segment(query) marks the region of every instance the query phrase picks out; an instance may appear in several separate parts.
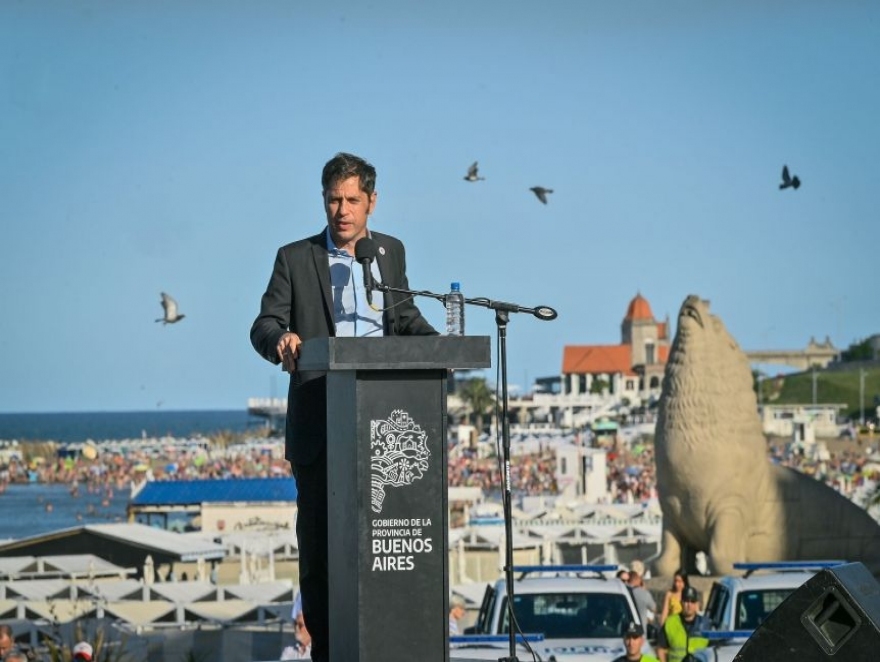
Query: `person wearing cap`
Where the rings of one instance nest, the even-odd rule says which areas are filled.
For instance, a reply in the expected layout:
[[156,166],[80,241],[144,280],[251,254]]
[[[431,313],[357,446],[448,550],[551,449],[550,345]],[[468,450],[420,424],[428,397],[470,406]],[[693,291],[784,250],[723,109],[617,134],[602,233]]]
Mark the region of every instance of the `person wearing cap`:
[[614,659],[613,662],[658,662],[657,658],[651,655],[643,653],[642,649],[644,645],[644,630],[641,624],[631,621],[628,625],[623,635],[623,641],[625,650],[625,654]]
[[461,596],[455,595],[450,598],[449,625],[449,635],[455,635],[459,634],[459,628],[458,621],[465,615],[465,601]]
[[660,631],[657,639],[656,646],[660,662],[681,662],[692,659],[691,653],[695,651],[708,646],[709,640],[700,636],[701,631],[708,629],[703,617],[698,614],[699,602],[699,594],[693,586],[687,586],[682,592],[682,612],[669,616]]
[[87,641],[82,641],[73,646],[72,654],[74,662],[78,662],[82,661],[87,662],[91,662],[93,658],[93,648]]

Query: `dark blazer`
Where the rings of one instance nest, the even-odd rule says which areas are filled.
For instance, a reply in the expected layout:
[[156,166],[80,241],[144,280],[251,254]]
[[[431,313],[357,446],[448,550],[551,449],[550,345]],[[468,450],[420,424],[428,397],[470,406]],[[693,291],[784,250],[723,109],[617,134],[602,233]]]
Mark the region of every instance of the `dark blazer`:
[[[279,338],[286,331],[295,332],[304,341],[314,338],[335,336],[331,285],[325,229],[316,235],[284,246],[278,250],[270,281],[262,298],[260,313],[253,323],[250,333],[251,342],[258,353],[272,363],[279,364],[276,349]],[[311,464],[326,444],[326,377],[324,373],[294,372],[290,377],[286,426],[286,458],[295,464]],[[385,335],[437,335],[437,331],[424,319],[415,304],[402,293],[384,292],[384,315]],[[381,233],[370,232],[378,251],[376,259],[382,282],[392,287],[408,289],[404,246],[398,239]]]

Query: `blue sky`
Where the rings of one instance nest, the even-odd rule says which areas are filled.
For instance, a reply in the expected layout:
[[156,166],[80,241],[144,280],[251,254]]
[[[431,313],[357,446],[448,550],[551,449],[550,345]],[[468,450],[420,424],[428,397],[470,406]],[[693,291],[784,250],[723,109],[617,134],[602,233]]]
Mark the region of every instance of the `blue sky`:
[[[9,2],[0,5],[0,412],[244,408],[247,397],[286,393],[286,375],[257,356],[247,338],[278,247],[321,229],[320,168],[338,150],[361,154],[378,168],[378,205],[370,226],[405,240],[411,287],[442,292],[458,279],[466,296],[556,307],[560,318],[550,323],[514,315],[507,328],[509,382],[520,386],[559,371],[565,344],[616,344],[628,302],[639,291],[649,300],[657,319],[674,318],[688,293],[703,296],[744,348],[800,348],[827,335],[840,347],[880,331],[876,299],[880,85],[880,3],[867,1],[733,2],[390,2]],[[173,327],[157,324],[160,290],[175,295],[186,318]],[[468,308],[468,334],[496,336],[492,311]],[[777,189],[784,162],[804,181],[799,191]],[[423,298],[420,308],[436,327],[444,323],[441,303]],[[471,185],[462,177],[475,159],[487,180]],[[555,189],[545,207],[528,190],[536,184]]]

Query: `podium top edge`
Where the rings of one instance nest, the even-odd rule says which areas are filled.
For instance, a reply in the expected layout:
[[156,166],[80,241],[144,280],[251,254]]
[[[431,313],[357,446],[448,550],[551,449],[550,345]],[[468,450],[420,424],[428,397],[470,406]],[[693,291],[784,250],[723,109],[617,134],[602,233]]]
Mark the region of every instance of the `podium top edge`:
[[387,336],[383,337],[339,337],[317,338],[306,341],[301,345],[296,370],[307,371],[362,370],[420,370],[443,369],[479,369],[491,366],[491,340],[489,336]]

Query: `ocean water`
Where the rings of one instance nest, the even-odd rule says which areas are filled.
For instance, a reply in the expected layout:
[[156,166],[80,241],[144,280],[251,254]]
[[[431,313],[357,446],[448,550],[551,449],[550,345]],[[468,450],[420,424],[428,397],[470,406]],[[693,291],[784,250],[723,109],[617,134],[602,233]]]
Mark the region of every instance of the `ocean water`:
[[[97,441],[169,436],[185,438],[224,431],[243,432],[263,426],[266,421],[251,416],[244,410],[210,411],[91,412],[65,413],[0,413],[0,440],[72,442]],[[106,493],[88,493],[84,485],[80,485],[77,496],[72,496],[68,484],[9,484],[0,495],[0,540],[19,539],[86,524],[125,522],[130,489],[114,490],[112,497]]]
[[202,410],[198,411],[89,412],[57,413],[0,413],[0,440],[76,442],[170,436],[187,437],[210,434],[222,431],[243,432],[265,425],[265,420],[250,416],[246,410]]
[[69,485],[59,484],[34,484],[9,484],[0,495],[0,542],[11,539],[20,539],[87,524],[102,524],[126,521],[126,510],[130,494],[129,489],[115,490],[111,497],[106,493],[88,493],[81,484],[77,496],[72,496]]

